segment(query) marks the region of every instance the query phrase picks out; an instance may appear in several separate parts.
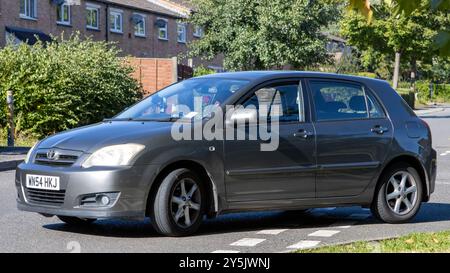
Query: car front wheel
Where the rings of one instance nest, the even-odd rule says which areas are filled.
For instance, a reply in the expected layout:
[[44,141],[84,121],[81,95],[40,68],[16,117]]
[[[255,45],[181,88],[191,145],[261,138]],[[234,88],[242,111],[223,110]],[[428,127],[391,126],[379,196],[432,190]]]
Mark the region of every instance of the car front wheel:
[[403,223],[412,219],[417,213],[420,208],[422,200],[422,182],[420,177],[416,170],[410,165],[405,163],[401,163],[393,166],[382,175],[381,182],[377,189],[374,202],[372,206],[372,212],[381,220],[388,223]]
[[152,224],[158,233],[169,236],[185,236],[194,233],[198,228],[203,220],[204,210],[204,205],[206,198],[203,186],[198,176],[193,172],[188,169],[182,168],[170,172],[163,180],[156,193],[150,215]]

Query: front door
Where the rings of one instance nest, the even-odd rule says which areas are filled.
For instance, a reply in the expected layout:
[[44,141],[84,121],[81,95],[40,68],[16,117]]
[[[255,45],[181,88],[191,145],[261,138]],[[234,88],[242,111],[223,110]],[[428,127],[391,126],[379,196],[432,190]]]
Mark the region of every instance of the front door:
[[[308,198],[314,198],[315,192],[315,139],[314,128],[310,120],[307,98],[303,92],[305,85],[300,83],[300,79],[269,83],[258,87],[237,103],[247,108],[254,108],[260,115],[263,108],[270,112],[269,116],[271,141],[260,140],[261,135],[258,134],[257,140],[249,140],[252,130],[258,129],[261,122],[251,122],[243,124],[228,125],[225,130],[245,131],[246,140],[225,140],[225,161],[227,198],[229,202],[240,201],[273,200]],[[261,144],[266,144],[272,142],[272,151],[263,150]],[[273,138],[278,138],[278,144]]]
[[362,84],[344,81],[311,79],[307,82],[313,98],[317,147],[317,159],[318,169],[316,181],[317,198],[330,197],[353,196],[360,194],[375,177],[388,152],[393,133],[391,124],[377,98],[367,89]]

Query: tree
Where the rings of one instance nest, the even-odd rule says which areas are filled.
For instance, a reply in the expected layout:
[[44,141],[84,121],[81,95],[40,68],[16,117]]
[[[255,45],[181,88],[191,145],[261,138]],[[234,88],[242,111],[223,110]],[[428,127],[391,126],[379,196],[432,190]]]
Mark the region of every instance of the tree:
[[[397,14],[402,13],[407,16],[411,15],[415,11],[423,12],[432,11],[441,11],[447,13],[450,11],[450,1],[446,0],[385,0],[393,7],[393,11]],[[441,56],[450,56],[450,26],[448,25],[444,28],[438,30],[433,40],[434,47],[438,49]],[[350,10],[355,10],[362,14],[367,18],[368,22],[371,22],[373,12],[371,8],[372,3],[376,3],[381,0],[344,0],[348,2],[348,6]]]
[[[411,14],[399,13],[395,11],[394,6],[387,1],[382,1],[377,5],[373,5],[374,17],[369,25],[364,17],[360,13],[351,12],[345,15],[341,25],[342,29],[342,33],[348,40],[350,44],[365,52],[381,56],[395,56],[396,62],[394,76],[394,87],[396,87],[396,77],[399,73],[400,63],[400,56],[403,63],[408,63],[411,74],[411,79],[414,80],[417,74],[417,69],[418,63],[423,64],[431,63],[433,56],[438,55],[438,49],[434,47],[433,39],[437,34],[439,30],[449,25],[449,17],[444,13],[439,11],[425,10],[414,10]],[[381,60],[386,59],[382,57]]]
[[205,30],[205,36],[190,45],[190,55],[211,58],[219,54],[223,54],[225,67],[230,70],[242,70],[280,68],[288,64],[299,69],[320,64],[328,60],[328,55],[325,48],[326,39],[320,30],[338,17],[339,12],[329,1],[291,0],[192,0],[196,10],[188,20],[193,24],[203,26]]

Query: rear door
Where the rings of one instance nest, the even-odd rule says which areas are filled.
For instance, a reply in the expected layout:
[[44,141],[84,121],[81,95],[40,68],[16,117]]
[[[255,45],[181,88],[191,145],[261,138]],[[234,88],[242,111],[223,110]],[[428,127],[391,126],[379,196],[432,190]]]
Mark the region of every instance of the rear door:
[[316,182],[316,197],[336,197],[357,195],[361,193],[375,176],[380,165],[384,160],[390,145],[393,133],[391,123],[376,96],[361,83],[336,80],[308,79],[308,86],[311,93],[314,107],[314,125],[316,130],[317,148],[317,160],[318,168]]

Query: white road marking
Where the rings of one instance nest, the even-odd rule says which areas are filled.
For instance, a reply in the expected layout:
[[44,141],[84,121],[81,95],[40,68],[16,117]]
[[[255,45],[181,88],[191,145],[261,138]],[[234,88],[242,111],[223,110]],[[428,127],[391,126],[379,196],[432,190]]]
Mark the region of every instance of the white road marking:
[[272,229],[270,230],[262,230],[256,233],[259,234],[276,235],[277,235],[287,230],[288,229]]
[[345,229],[349,228],[358,222],[354,221],[339,221],[341,222],[337,222],[330,225],[329,227],[339,228],[341,229]]
[[267,239],[251,238],[244,238],[230,244],[232,246],[246,246],[251,247],[255,246],[260,243],[266,240]]
[[210,253],[238,253],[241,251],[233,250],[216,250],[212,252]]
[[312,233],[308,234],[308,236],[321,237],[330,237],[340,232],[339,230],[319,230]]
[[295,244],[289,246],[286,248],[295,249],[305,249],[314,247],[318,245],[321,241],[319,241],[303,240]]
[[352,214],[347,217],[348,218],[350,219],[361,220],[367,219],[370,215],[369,214],[355,213],[356,214]]
[[445,151],[445,152],[440,154],[440,156],[446,156],[446,155],[450,154],[450,151]]

